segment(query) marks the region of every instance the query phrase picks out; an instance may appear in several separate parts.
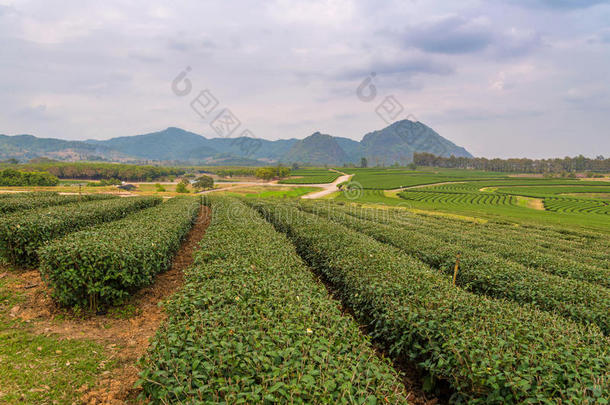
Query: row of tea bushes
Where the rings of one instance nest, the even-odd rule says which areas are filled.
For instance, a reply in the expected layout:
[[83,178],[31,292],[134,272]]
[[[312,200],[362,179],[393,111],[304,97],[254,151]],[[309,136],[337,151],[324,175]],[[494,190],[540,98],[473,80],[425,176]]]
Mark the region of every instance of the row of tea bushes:
[[129,214],[159,204],[162,199],[154,197],[130,197],[128,198],[117,198],[99,201],[79,202],[18,212],[7,215],[0,218],[0,255],[12,264],[20,266],[36,266],[38,262],[37,250],[46,242],[67,234],[98,224],[123,218]]
[[472,403],[603,403],[610,388],[610,340],[596,327],[588,327],[529,306],[473,294],[452,285],[450,279],[397,249],[336,223],[285,205],[259,201],[255,208],[291,238],[301,256],[327,279],[343,302],[368,329],[373,337],[386,346],[395,359],[415,362],[432,376],[448,382],[457,392],[451,400]]
[[607,248],[590,243],[586,248],[575,248],[575,242],[568,242],[568,245],[532,237],[527,230],[508,230],[504,227],[492,223],[466,226],[455,222],[441,221],[434,219],[414,220],[412,215],[398,213],[390,220],[381,218],[377,215],[371,215],[372,211],[369,209],[351,210],[353,216],[379,221],[403,228],[423,231],[428,235],[433,235],[448,242],[487,252],[491,252],[495,255],[522,265],[560,276],[589,282],[610,288],[610,259]]
[[88,305],[91,310],[96,310],[100,307],[119,303],[136,290],[153,282],[155,275],[168,269],[184,238],[190,230],[200,211],[200,200],[187,197],[177,197],[157,206],[143,210],[117,221],[106,223],[74,233],[48,244],[39,250],[41,276],[52,286],[54,298],[62,305],[84,307]]
[[325,288],[299,258],[290,242],[255,212],[236,200],[214,197],[212,203],[213,219],[197,253],[195,265],[187,273],[184,288],[168,303],[168,321],[158,332],[151,345],[139,383],[143,387],[144,395],[153,403],[204,403],[257,404],[270,403],[345,404],[390,404],[407,403],[404,387],[388,360],[378,357],[351,317],[343,316],[336,302],[330,298]]
[[407,226],[383,224],[348,215],[355,212],[336,207],[330,208],[314,204],[302,204],[301,209],[315,212],[372,237],[378,241],[392,245],[432,267],[453,276],[459,253],[459,269],[456,281],[457,285],[478,294],[482,294],[497,298],[507,298],[520,303],[529,303],[543,310],[553,311],[579,322],[596,324],[605,334],[610,334],[610,290],[603,287],[586,282],[562,278],[506,260],[486,251],[474,249],[463,243],[455,244],[444,241],[428,229],[415,229]]
[[1,194],[5,197],[0,198],[0,214],[8,214],[14,212],[32,209],[59,205],[82,201],[82,202],[108,199],[117,197],[109,194],[84,194],[80,196],[76,195],[60,195],[54,192],[26,192],[24,193]]

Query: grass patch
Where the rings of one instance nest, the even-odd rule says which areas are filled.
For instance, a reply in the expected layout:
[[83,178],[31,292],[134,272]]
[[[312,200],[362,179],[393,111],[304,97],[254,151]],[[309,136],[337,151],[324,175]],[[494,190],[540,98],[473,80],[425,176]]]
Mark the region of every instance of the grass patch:
[[521,196],[515,196],[515,204],[518,206],[533,209],[540,210],[544,210],[545,208],[544,207],[543,200],[538,198],[529,197]]
[[228,196],[252,198],[296,198],[309,193],[321,190],[321,188],[315,187],[285,187],[271,186],[267,187],[263,186],[254,186],[250,187],[242,187],[231,190],[227,192],[218,192]]
[[47,336],[34,333],[29,324],[11,318],[9,314],[11,308],[21,302],[23,298],[9,288],[13,280],[8,277],[0,280],[0,404],[52,404],[70,404],[79,400],[80,393],[78,389],[86,384],[92,384],[100,373],[106,370],[110,364],[104,362],[105,356],[103,347],[93,342],[82,340],[61,340],[54,336]]

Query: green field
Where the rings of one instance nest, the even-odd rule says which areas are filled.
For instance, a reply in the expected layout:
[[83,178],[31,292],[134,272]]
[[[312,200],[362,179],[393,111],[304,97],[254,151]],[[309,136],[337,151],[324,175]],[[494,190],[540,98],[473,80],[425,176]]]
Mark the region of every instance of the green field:
[[[430,212],[462,215],[498,221],[509,221],[517,223],[528,221],[541,224],[559,224],[580,229],[593,229],[610,232],[610,202],[604,196],[610,192],[610,182],[573,179],[551,178],[504,177],[493,178],[499,174],[474,171],[439,169],[438,174],[433,176],[434,170],[429,168],[416,171],[403,171],[395,169],[346,169],[346,172],[355,173],[351,186],[357,188],[359,192],[339,193],[334,197],[340,201],[352,201],[370,204],[380,204]],[[392,191],[398,184],[402,184],[401,190]]]
[[[0,384],[0,402],[70,403],[83,397],[67,382],[93,387],[100,378],[96,372],[134,364],[113,364],[114,355],[90,340],[69,341],[38,333],[40,320],[32,319],[30,325],[12,316],[28,299],[29,280],[19,280],[22,265],[40,274],[45,286],[34,285],[62,312],[96,319],[100,329],[105,327],[105,313],[130,313],[132,300],[177,263],[186,263],[181,280],[166,298],[145,303],[148,307],[163,304],[166,313],[151,330],[150,344],[139,363],[139,400],[154,403],[409,403],[413,396],[455,403],[604,403],[610,388],[610,200],[594,197],[610,192],[610,182],[517,177],[463,170],[428,170],[378,169],[345,169],[355,176],[348,188],[320,201],[299,198],[321,187],[236,184],[224,191],[165,199],[158,197],[66,196],[48,192],[0,195],[0,263]],[[340,175],[325,169],[303,169],[305,180]],[[48,377],[58,373],[56,386]],[[14,283],[28,286],[16,291]]]
[[327,169],[298,169],[291,171],[291,175],[289,178],[285,179],[279,181],[280,184],[318,184],[331,183],[341,176],[341,174]]
[[507,176],[502,173],[496,173],[480,171],[472,171],[453,169],[426,168],[418,170],[412,170],[389,168],[368,168],[364,169],[356,168],[345,168],[340,170],[348,174],[355,174],[351,181],[356,182],[365,189],[373,189],[377,190],[382,189],[393,189],[444,182],[450,182],[471,181],[479,179],[496,178],[504,178]]

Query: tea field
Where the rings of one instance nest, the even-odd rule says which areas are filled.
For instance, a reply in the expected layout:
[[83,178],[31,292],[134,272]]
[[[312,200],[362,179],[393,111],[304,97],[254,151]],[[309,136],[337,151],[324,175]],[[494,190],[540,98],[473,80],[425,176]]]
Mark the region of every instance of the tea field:
[[[120,401],[158,403],[338,403],[350,404],[459,403],[489,404],[524,403],[604,404],[610,396],[610,217],[604,199],[573,196],[608,192],[608,182],[567,179],[526,179],[486,173],[447,171],[436,184],[419,184],[394,190],[363,188],[338,193],[332,200],[300,200],[304,187],[256,194],[209,194],[168,198],[149,196],[118,198],[108,195],[63,195],[47,192],[0,195],[0,345],[0,402],[73,403],[110,388],[100,382],[127,368],[138,373],[128,382]],[[156,285],[177,262],[187,263],[165,299],[145,304],[162,308],[163,316],[149,327],[139,361],[115,361],[107,343],[91,338],[108,324],[110,314],[124,313],[128,324],[144,321],[129,313],[147,310],[138,303],[143,291]],[[359,179],[383,186],[405,182],[404,176],[419,177],[411,182],[431,181],[440,173],[353,169],[352,185]],[[74,343],[40,330],[67,322],[78,325],[81,318],[90,334]],[[27,301],[43,294],[52,318],[17,316]],[[69,366],[82,347],[95,352],[82,353],[81,368],[62,366],[61,385],[52,389],[47,376],[57,358]],[[22,290],[11,287],[21,274],[36,271],[42,287],[25,280]],[[63,382],[72,378],[87,386],[77,388]],[[27,288],[44,288],[36,295],[28,295]],[[54,360],[48,363],[35,360],[37,355]],[[3,367],[6,358],[17,368]]]

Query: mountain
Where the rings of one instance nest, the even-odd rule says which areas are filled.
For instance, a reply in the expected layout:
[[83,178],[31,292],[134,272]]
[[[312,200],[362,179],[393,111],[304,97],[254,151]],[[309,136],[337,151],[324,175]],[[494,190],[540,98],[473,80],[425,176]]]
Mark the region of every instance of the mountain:
[[139,135],[118,137],[106,140],[69,141],[49,138],[38,138],[32,135],[0,136],[0,160],[14,158],[23,161],[39,157],[45,157],[60,160],[102,160],[122,162],[163,162],[187,164],[234,165],[259,165],[279,163],[296,163],[316,165],[341,165],[345,163],[359,163],[362,157],[366,157],[371,164],[382,164],[389,165],[397,162],[405,164],[411,162],[414,152],[426,152],[441,156],[472,157],[465,149],[456,145],[422,123],[403,120],[377,131],[367,133],[360,142],[347,138],[335,137],[317,132],[301,140],[296,139],[270,140],[243,137],[235,138],[208,138],[179,128],[171,127],[161,131]]
[[470,153],[440,135],[425,124],[408,120],[398,121],[383,129],[366,134],[360,143],[363,149],[362,153],[373,163],[377,162],[388,164],[395,162],[403,163],[412,161],[413,153],[420,152],[427,152],[438,156],[447,157],[453,155],[457,157],[473,157]]
[[85,142],[95,145],[101,145],[108,148],[120,151],[128,155],[149,160],[190,160],[190,158],[204,158],[213,156],[220,153],[212,147],[207,139],[202,136],[179,128],[170,127],[162,131],[141,135],[118,137],[103,141],[91,140]]
[[348,155],[339,145],[334,137],[317,132],[295,143],[281,161],[288,162],[305,162],[314,165],[319,165],[344,163],[349,161]]
[[119,161],[127,159],[127,155],[119,151],[107,147],[103,145],[94,145],[79,141],[71,141],[49,138],[39,138],[32,135],[18,135],[12,136],[0,135],[0,160],[13,158],[24,161],[39,157],[46,157],[61,160],[97,160],[102,159],[114,161]]

